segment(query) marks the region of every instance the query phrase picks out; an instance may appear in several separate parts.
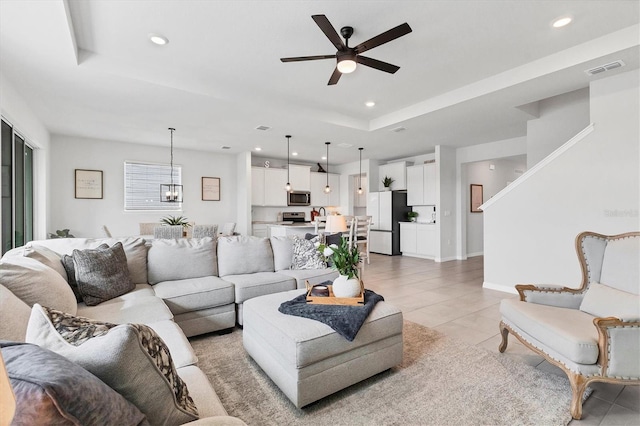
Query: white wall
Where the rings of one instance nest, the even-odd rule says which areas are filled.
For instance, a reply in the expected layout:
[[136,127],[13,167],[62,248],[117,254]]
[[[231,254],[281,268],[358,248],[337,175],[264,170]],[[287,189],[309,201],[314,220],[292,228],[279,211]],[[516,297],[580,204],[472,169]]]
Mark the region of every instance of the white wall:
[[581,275],[574,248],[574,239],[578,233],[587,230],[608,234],[616,234],[640,229],[639,215],[640,165],[640,118],[639,77],[636,71],[632,71],[592,82],[590,88],[590,108],[594,131],[553,160],[524,176],[518,185],[511,186],[489,203],[484,213],[485,227],[485,287],[513,292],[516,283],[555,283],[577,287]]
[[436,262],[442,262],[455,259],[456,251],[457,232],[456,223],[456,212],[457,208],[456,197],[456,151],[453,147],[440,146],[436,146],[436,161],[437,187],[436,191],[437,197],[436,218],[437,232],[437,239],[440,243],[439,250],[436,250]]
[[[463,211],[466,216],[466,248],[467,256],[474,256],[483,254],[483,240],[484,236],[483,227],[483,212],[472,213],[470,210],[470,184],[477,184],[483,185],[483,200],[487,201],[507,186],[507,182],[512,182],[520,176],[526,169],[526,156],[520,156],[520,157],[468,163],[463,166]],[[493,171],[490,166],[494,167]]]
[[0,111],[2,115],[26,140],[34,149],[34,238],[41,239],[46,238],[49,217],[47,205],[48,195],[50,140],[50,134],[39,118],[35,115],[26,102],[0,71]]
[[530,168],[546,157],[585,127],[590,123],[589,106],[589,89],[585,88],[538,101],[539,118],[527,121],[527,166]]
[[[203,224],[221,224],[225,222],[240,222],[246,227],[246,219],[236,211],[244,202],[238,203],[238,189],[244,191],[246,199],[246,186],[239,186],[238,164],[250,163],[245,159],[234,156],[174,148],[174,164],[182,166],[182,182],[184,186],[183,212],[124,212],[124,161],[128,160],[161,163],[169,163],[169,148],[145,145],[54,135],[51,142],[51,188],[50,211],[51,219],[49,231],[68,227],[76,237],[91,237],[100,236],[100,227],[105,224],[114,236],[135,235],[139,234],[138,222],[157,222],[165,215],[184,215],[191,221]],[[104,200],[74,199],[74,169],[102,169],[104,182]],[[221,177],[221,201],[201,201],[201,180],[202,176]]]

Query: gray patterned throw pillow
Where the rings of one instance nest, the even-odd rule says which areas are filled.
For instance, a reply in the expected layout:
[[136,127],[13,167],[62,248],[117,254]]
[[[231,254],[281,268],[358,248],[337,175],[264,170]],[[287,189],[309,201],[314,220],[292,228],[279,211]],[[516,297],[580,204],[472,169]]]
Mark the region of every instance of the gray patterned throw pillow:
[[126,255],[123,248],[122,243],[118,242],[108,249],[101,249],[73,250],[73,260],[76,280],[79,292],[84,302],[89,306],[93,306],[121,295],[133,290],[135,286],[130,277]]
[[[61,262],[66,272],[67,279],[68,283],[76,297],[77,302],[83,302],[82,296],[79,291],[75,276],[75,269],[72,256],[65,254],[61,257]],[[106,250],[110,248],[105,242],[96,248],[98,250]]]
[[291,268],[292,270],[313,269],[321,269],[326,268],[326,265],[317,249],[312,241],[295,237],[293,244],[293,254]]
[[78,364],[96,376],[135,405],[146,416],[151,424],[176,425],[186,423],[198,419],[198,412],[185,384],[179,376],[176,370],[168,348],[162,339],[150,327],[140,324],[124,324],[118,325],[70,315],[35,304],[32,310],[27,330],[26,340],[55,352]]

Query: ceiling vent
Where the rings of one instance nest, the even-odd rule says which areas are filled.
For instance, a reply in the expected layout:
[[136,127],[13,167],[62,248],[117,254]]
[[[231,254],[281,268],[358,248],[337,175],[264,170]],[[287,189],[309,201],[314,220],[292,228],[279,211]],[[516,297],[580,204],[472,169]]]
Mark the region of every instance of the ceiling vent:
[[353,147],[353,144],[345,143],[338,143],[336,146],[340,148],[345,148],[345,149]]
[[619,68],[625,65],[625,64],[622,60],[618,60],[618,61],[611,62],[585,71],[588,75],[595,75],[614,69]]
[[255,128],[257,130],[265,131],[270,130],[270,127],[268,126],[261,125]]
[[403,132],[407,130],[405,127],[399,126],[401,127],[397,127],[389,130],[392,132],[398,133]]
[[222,146],[221,149],[226,150],[231,149],[231,147],[229,146]]

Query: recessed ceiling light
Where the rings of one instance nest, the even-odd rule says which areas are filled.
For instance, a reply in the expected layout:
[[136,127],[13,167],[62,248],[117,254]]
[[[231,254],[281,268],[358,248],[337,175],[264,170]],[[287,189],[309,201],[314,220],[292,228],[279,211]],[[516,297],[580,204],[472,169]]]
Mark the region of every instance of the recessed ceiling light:
[[557,19],[553,21],[552,26],[555,28],[560,28],[565,26],[572,22],[572,18],[570,16],[566,16]]
[[255,147],[255,151],[260,151],[263,149],[260,147]]
[[168,44],[169,40],[165,37],[161,35],[152,33],[151,32],[148,36],[151,42],[158,45],[164,45]]
[[366,103],[365,101],[365,106],[370,107],[370,108],[375,106],[376,105],[374,101],[367,101]]
[[326,160],[328,158],[326,156],[322,156],[321,158],[322,160]]
[[299,154],[296,152],[292,152],[291,154],[292,156],[296,156]]

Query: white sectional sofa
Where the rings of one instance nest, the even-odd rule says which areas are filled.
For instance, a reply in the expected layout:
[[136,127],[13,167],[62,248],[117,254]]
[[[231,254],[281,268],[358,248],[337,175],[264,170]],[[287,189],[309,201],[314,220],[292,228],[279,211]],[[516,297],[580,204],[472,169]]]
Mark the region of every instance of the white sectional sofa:
[[[0,340],[24,342],[32,306],[37,304],[73,315],[116,324],[145,324],[152,328],[167,345],[179,376],[185,382],[199,412],[200,420],[195,422],[210,424],[244,424],[241,420],[229,417],[205,375],[197,366],[197,359],[186,337],[230,328],[242,323],[242,303],[253,297],[304,287],[305,278],[315,283],[335,278],[338,274],[331,269],[290,270],[293,242],[287,237],[267,238],[236,236],[217,239],[146,240],[139,238],[99,239],[72,238],[35,241],[6,253],[0,262]],[[63,255],[71,255],[74,250],[93,249],[104,243],[111,247],[118,242],[122,243],[131,280],[135,286],[131,291],[93,306],[78,302],[70,286],[61,260]]]

